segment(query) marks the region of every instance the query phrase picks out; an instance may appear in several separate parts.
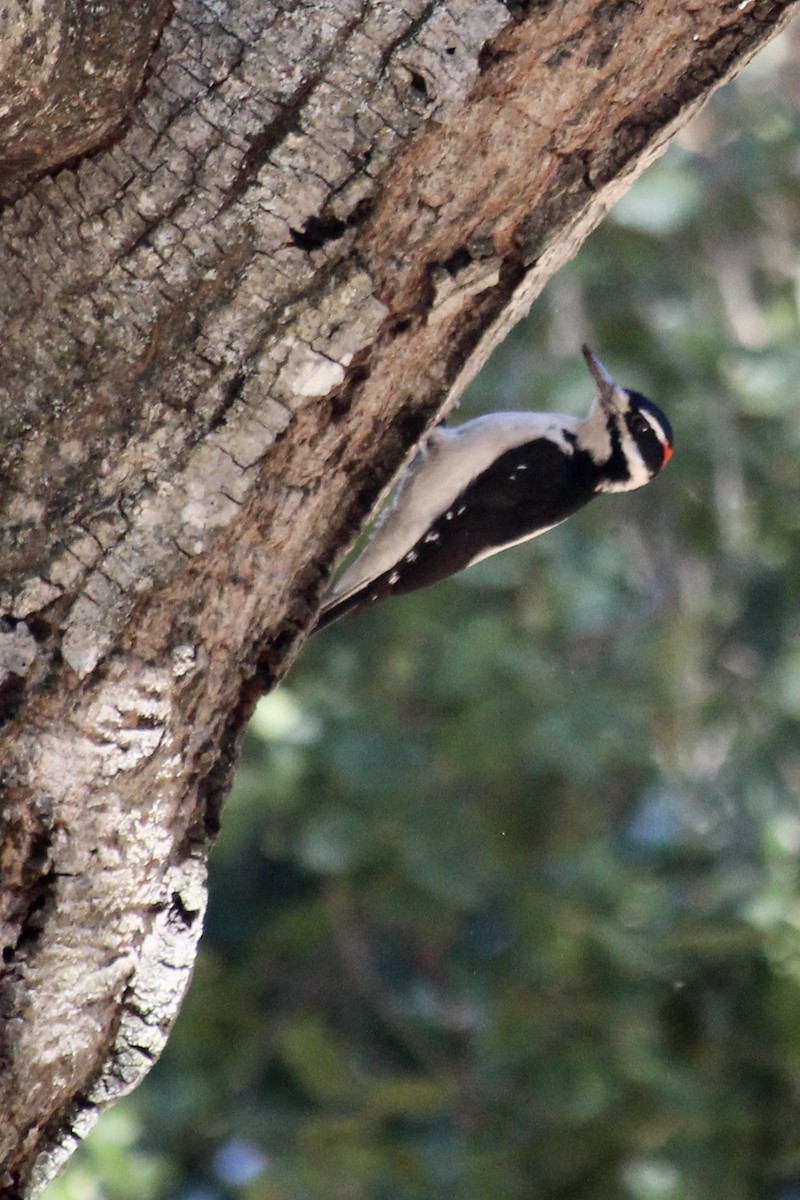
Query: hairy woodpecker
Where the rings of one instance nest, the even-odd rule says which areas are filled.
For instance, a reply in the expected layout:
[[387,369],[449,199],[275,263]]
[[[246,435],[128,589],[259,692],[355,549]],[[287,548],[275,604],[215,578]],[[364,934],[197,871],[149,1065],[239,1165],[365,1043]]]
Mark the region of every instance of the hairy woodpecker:
[[401,478],[392,504],[387,508],[363,552],[337,581],[323,605],[317,629],[382,599],[430,585],[495,553],[535,537],[561,523],[598,494],[633,490],[651,481],[672,456],[673,436],[669,421],[653,403],[639,393],[620,387],[587,345],[582,351],[595,385],[595,400],[585,420],[561,414],[520,412],[487,414],[452,428],[434,428]]

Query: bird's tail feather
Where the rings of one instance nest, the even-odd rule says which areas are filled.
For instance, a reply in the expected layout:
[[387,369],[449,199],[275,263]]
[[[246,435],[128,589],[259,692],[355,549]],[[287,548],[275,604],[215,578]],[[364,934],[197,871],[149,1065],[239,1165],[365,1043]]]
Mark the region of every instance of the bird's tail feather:
[[343,597],[334,597],[322,607],[318,620],[312,631],[317,632],[345,617],[356,613],[369,604],[368,588],[364,586],[350,592]]

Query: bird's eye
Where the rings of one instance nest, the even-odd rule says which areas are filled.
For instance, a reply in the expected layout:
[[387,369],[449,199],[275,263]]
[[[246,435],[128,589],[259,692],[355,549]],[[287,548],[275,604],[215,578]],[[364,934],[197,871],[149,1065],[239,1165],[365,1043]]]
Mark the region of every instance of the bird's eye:
[[651,427],[649,423],[641,413],[635,412],[630,416],[628,424],[631,432],[635,435],[640,435],[650,431]]

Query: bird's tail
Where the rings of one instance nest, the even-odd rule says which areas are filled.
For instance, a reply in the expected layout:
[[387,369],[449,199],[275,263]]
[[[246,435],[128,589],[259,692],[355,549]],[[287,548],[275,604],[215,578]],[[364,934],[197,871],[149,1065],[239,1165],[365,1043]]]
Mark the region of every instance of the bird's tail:
[[371,603],[372,597],[368,594],[370,590],[366,586],[349,593],[342,597],[334,596],[323,604],[316,624],[310,632],[315,633],[348,616],[353,615],[365,608]]

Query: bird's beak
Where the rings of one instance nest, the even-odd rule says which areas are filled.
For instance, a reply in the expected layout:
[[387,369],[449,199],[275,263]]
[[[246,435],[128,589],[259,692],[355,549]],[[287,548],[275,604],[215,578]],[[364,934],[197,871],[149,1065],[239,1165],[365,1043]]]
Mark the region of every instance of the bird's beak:
[[603,409],[616,411],[620,408],[619,399],[622,390],[598,358],[585,343],[582,347],[583,355],[590,373],[595,383],[598,401]]

